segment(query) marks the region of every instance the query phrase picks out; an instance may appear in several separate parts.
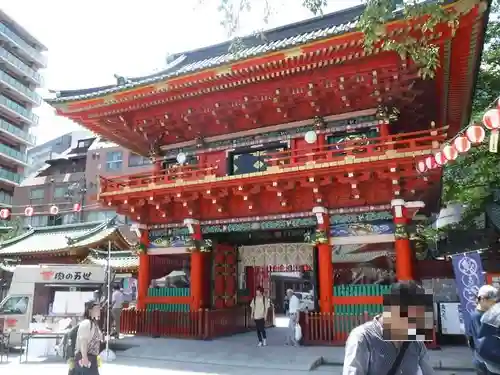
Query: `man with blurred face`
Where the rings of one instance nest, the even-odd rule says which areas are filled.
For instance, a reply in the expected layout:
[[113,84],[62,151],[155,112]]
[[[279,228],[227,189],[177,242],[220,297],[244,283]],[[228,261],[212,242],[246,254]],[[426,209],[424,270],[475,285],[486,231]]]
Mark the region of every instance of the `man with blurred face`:
[[372,320],[352,330],[346,343],[343,375],[393,375],[397,374],[412,375],[431,375],[436,374],[429,362],[427,350],[423,342],[432,340],[433,317],[433,301],[432,294],[426,293],[424,289],[413,281],[394,284],[388,294],[384,295],[384,313],[377,316]]

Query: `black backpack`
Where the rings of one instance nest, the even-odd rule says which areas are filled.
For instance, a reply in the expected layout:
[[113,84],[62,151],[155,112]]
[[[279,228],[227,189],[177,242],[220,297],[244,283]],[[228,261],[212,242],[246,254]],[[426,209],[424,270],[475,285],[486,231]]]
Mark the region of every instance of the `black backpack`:
[[79,325],[74,326],[68,333],[67,332],[64,338],[64,359],[74,358],[75,356],[75,348],[77,336]]

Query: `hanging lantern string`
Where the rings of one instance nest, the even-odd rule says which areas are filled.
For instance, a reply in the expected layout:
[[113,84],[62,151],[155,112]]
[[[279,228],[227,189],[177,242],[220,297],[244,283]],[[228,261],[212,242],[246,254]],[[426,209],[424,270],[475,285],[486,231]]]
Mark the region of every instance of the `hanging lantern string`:
[[[472,125],[472,123],[469,123],[466,127],[462,129],[454,136],[448,140],[445,144],[451,144],[457,138],[461,136],[464,136],[465,131],[466,131],[468,126]],[[490,103],[484,110],[485,112],[490,109],[494,107],[496,105],[500,107],[500,95]]]
[[[421,160],[416,163],[416,168],[419,173],[424,173],[437,167],[443,166],[449,161],[455,160],[460,154],[468,151],[473,144],[481,143],[486,136],[484,128],[492,131],[492,135],[498,129],[493,130],[491,125],[485,124],[485,120],[484,117],[492,107],[497,107],[500,112],[500,95],[484,109],[483,120],[479,123],[471,123],[461,130],[454,136],[442,144],[439,150]],[[496,153],[495,138],[491,138],[490,143],[490,151]],[[465,143],[460,140],[460,138],[466,138]]]
[[[8,217],[15,217],[19,216],[24,217],[33,217],[51,213],[50,209],[47,211],[33,211],[32,215],[28,215],[24,212],[12,213],[11,209],[15,207],[18,208],[23,208],[25,209],[29,207],[33,208],[33,206],[28,205],[26,206],[14,206],[2,209],[1,211],[5,210],[9,210],[9,214],[5,218],[3,217],[0,218],[1,220],[5,220]],[[59,215],[69,213],[77,213],[82,211],[86,209],[99,208],[103,206],[98,203],[94,203],[89,205],[80,207],[79,211],[75,211],[73,208],[61,210],[58,210],[56,215]]]

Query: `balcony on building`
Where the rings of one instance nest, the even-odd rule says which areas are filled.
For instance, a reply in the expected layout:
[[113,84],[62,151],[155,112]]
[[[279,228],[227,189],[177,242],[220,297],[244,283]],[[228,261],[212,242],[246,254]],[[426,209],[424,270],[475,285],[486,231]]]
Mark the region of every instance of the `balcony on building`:
[[0,114],[3,114],[7,117],[15,121],[21,121],[31,126],[37,126],[40,118],[29,109],[17,102],[12,98],[10,98],[5,95],[0,95]]
[[32,89],[7,72],[0,68],[0,87],[8,91],[11,96],[22,102],[28,102],[38,107],[41,103],[41,97]]
[[15,172],[13,168],[11,169],[6,166],[3,166],[2,160],[0,160],[0,185],[2,184],[6,185],[10,187],[15,186],[19,186],[20,183],[22,178],[22,175],[16,172]]
[[[47,57],[40,51],[46,48],[40,45],[39,48],[35,48],[35,46],[28,42],[27,39],[33,39],[33,37],[16,24],[18,30],[14,31],[14,22],[1,21],[0,24],[0,40],[9,45],[19,56],[40,68],[46,68],[47,64]],[[0,19],[5,19],[9,17],[6,14],[0,11]]]
[[31,83],[42,87],[44,83],[43,76],[9,51],[2,47],[0,47],[0,65],[11,71],[17,75],[22,77]]
[[27,154],[19,150],[13,145],[8,144],[5,139],[0,136],[0,159],[2,163],[7,164],[15,168],[19,166],[26,167],[28,166]]
[[36,137],[33,135],[10,122],[0,117],[0,136],[4,137],[8,139],[12,142],[16,142],[28,146],[34,146],[36,143]]

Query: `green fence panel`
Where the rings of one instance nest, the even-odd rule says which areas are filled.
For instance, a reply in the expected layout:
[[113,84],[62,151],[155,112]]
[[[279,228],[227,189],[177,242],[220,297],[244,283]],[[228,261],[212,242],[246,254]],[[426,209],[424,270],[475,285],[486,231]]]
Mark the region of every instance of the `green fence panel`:
[[[190,288],[148,288],[148,296],[153,297],[190,297]],[[190,310],[190,304],[147,304],[147,311],[154,311],[177,312],[184,312]]]

